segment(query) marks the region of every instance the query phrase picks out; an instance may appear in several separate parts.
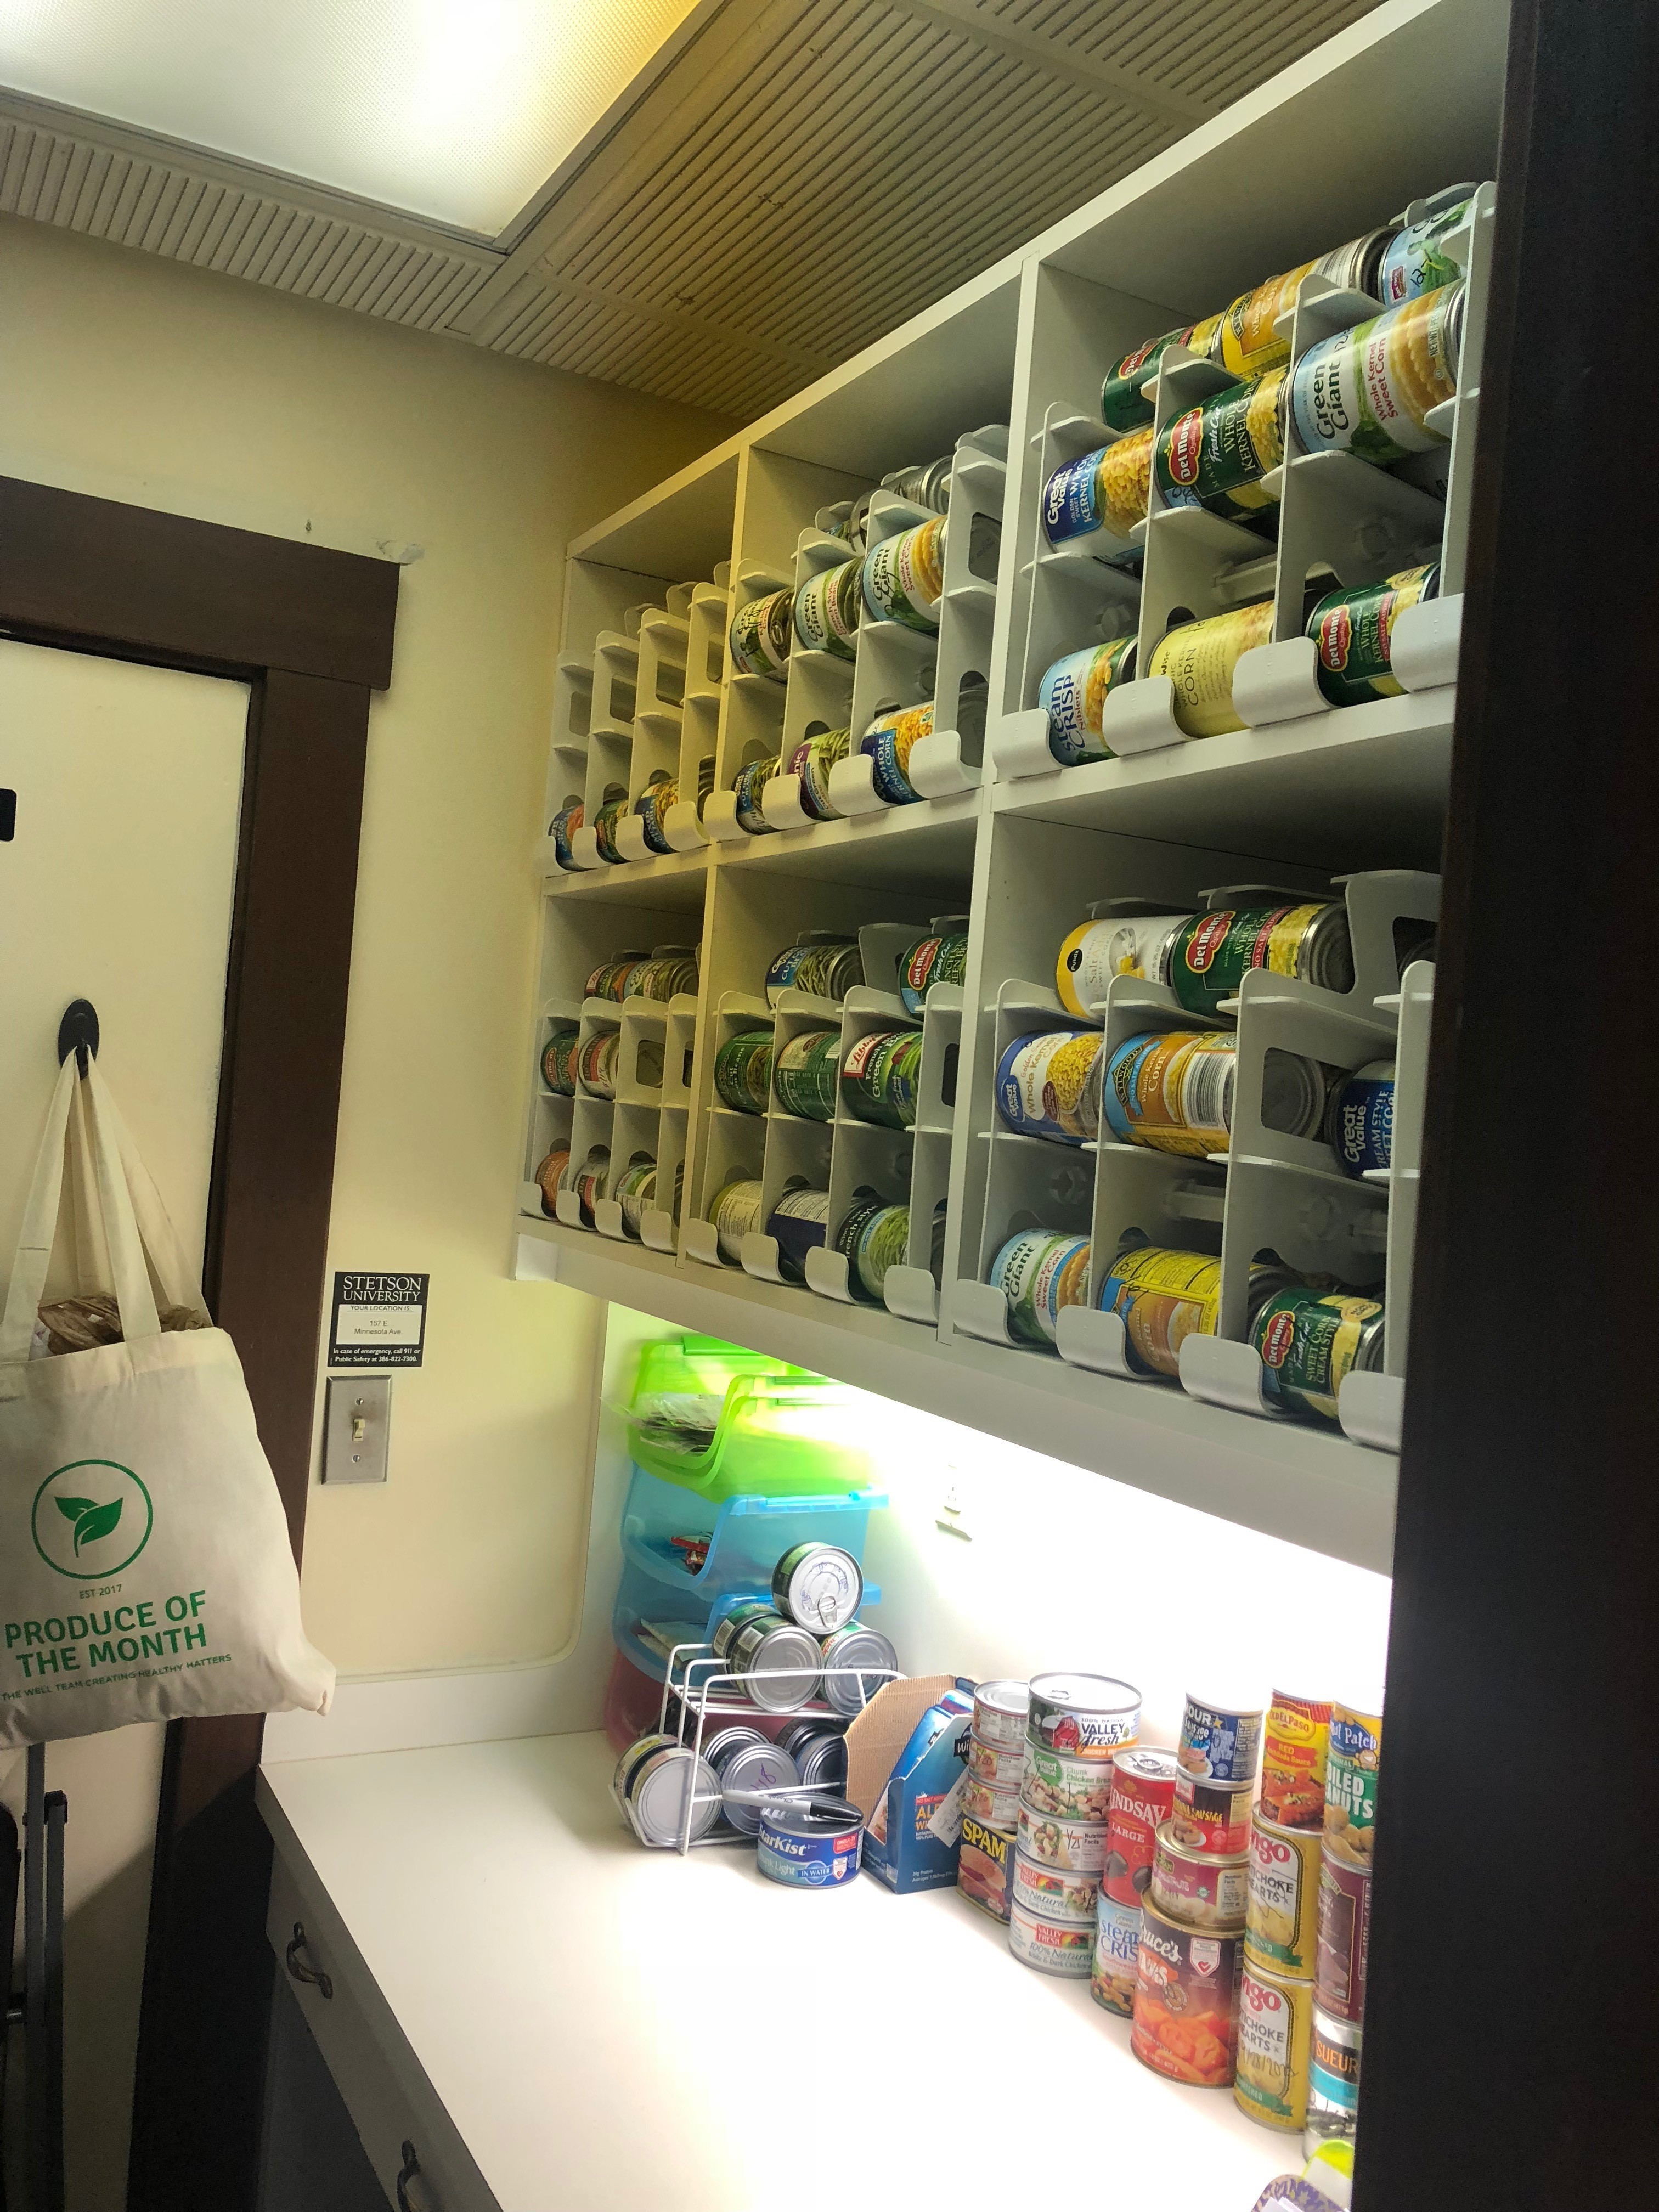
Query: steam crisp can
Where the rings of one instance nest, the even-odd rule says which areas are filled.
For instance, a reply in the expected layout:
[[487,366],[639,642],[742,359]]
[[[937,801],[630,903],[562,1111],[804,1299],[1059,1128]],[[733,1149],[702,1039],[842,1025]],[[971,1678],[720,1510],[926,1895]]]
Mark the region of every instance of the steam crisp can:
[[1264,1819],[1258,1806],[1251,1818],[1246,1928],[1246,1956],[1277,1972],[1305,1980],[1314,1974],[1318,1948],[1322,1838],[1318,1830],[1285,1828]]
[[1310,1983],[1276,1973],[1251,1959],[1247,1949],[1240,1982],[1235,2101],[1247,2116],[1262,2124],[1286,2130],[1301,2130],[1306,2118],[1314,1995]]
[[1047,669],[1039,684],[1037,704],[1048,715],[1048,741],[1051,753],[1062,765],[1068,766],[1113,757],[1103,738],[1103,712],[1106,697],[1115,686],[1131,680],[1135,673],[1136,640],[1127,635],[1067,654]]
[[854,659],[860,609],[860,562],[849,561],[811,578],[798,588],[793,597],[793,617],[796,641],[806,650],[822,651],[849,662]]
[[871,546],[865,557],[861,574],[862,599],[875,621],[893,621],[916,630],[933,631],[939,627],[946,541],[946,520],[939,515]]
[[1126,2019],[1133,2014],[1136,1984],[1141,1917],[1139,1905],[1124,1905],[1103,1891],[1097,1901],[1095,1947],[1091,1983],[1091,1996],[1107,2009]]
[[1153,472],[1164,507],[1197,507],[1246,525],[1271,524],[1279,499],[1261,481],[1284,460],[1285,369],[1277,368],[1257,379],[1229,386],[1169,421],[1157,434]]
[[1224,1002],[1237,998],[1243,975],[1254,969],[1294,977],[1340,994],[1352,991],[1355,976],[1346,908],[1338,902],[1218,910],[1188,918],[1177,933],[1170,948],[1165,977],[1176,999],[1191,1012],[1214,1015]]
[[793,589],[786,587],[738,607],[731,624],[729,640],[732,663],[738,673],[764,676],[781,683],[785,681],[793,633]]
[[1428,427],[1428,413],[1456,395],[1465,293],[1460,281],[1422,295],[1313,347],[1295,367],[1291,407],[1299,440],[1306,452],[1347,451],[1376,465],[1385,466],[1445,442],[1444,434]]
[[1000,1057],[995,1080],[996,1109],[1005,1126],[1016,1133],[1077,1146],[1095,1140],[1100,1134],[1103,1047],[1099,1031],[1062,1030],[1012,1039]]
[[1232,682],[1238,661],[1246,652],[1271,641],[1273,614],[1273,601],[1267,600],[1173,628],[1154,647],[1146,672],[1170,677],[1175,689],[1174,715],[1178,727],[1189,738],[1214,737],[1245,728],[1233,705]]
[[1091,1246],[1087,1237],[1034,1230],[1019,1232],[1006,1242],[992,1261],[988,1279],[1003,1291],[1007,1301],[1009,1328],[1015,1336],[1035,1345],[1051,1346],[1055,1343],[1058,1312],[1064,1305],[1087,1303]]
[[1103,1007],[1108,985],[1115,976],[1126,975],[1158,982],[1167,980],[1171,947],[1180,929],[1194,917],[1189,915],[1151,915],[1097,919],[1084,922],[1069,933],[1061,946],[1056,965],[1056,988],[1068,1012],[1085,1018]]
[[1146,427],[1055,470],[1043,487],[1042,522],[1049,544],[1057,545],[1104,528],[1118,538],[1127,542],[1135,524],[1146,515],[1152,458],[1153,432]]
[[1340,1165],[1352,1177],[1362,1177],[1369,1171],[1385,1170],[1391,1165],[1396,1065],[1391,1060],[1376,1060],[1340,1077],[1330,1090],[1323,1130]]
[[1374,1300],[1342,1292],[1322,1293],[1316,1287],[1292,1285],[1277,1291],[1255,1316],[1250,1338],[1261,1360],[1263,1395],[1286,1410],[1336,1422],[1340,1384],[1351,1370],[1376,1370],[1382,1359],[1384,1308]]

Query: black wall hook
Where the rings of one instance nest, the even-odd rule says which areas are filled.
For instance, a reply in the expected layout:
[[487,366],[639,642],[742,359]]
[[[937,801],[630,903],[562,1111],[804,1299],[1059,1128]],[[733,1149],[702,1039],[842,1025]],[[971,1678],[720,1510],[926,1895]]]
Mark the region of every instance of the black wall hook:
[[60,1066],[72,1049],[76,1053],[79,1075],[83,1079],[88,1075],[88,1054],[96,1055],[100,1044],[100,1027],[97,1012],[89,1001],[81,998],[69,1004],[61,1019],[58,1039],[58,1055]]

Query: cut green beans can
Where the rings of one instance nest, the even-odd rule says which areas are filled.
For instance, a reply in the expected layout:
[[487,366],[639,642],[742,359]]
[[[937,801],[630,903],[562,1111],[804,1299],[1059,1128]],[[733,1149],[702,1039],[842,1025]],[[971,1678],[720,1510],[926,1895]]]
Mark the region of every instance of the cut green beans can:
[[841,818],[830,796],[830,776],[835,765],[848,756],[851,736],[848,728],[819,732],[799,742],[789,761],[789,770],[799,779],[801,806],[813,819],[824,820]]
[[794,596],[793,617],[796,640],[804,649],[826,652],[837,658],[852,662],[856,657],[856,641],[861,608],[861,562],[854,560],[820,573],[799,587]]
[[842,1056],[840,1076],[841,1096],[849,1112],[861,1121],[896,1129],[910,1128],[915,1123],[919,1097],[922,1039],[919,1029],[872,1033],[856,1040]]
[[778,1103],[787,1112],[808,1120],[829,1123],[834,1118],[841,1045],[840,1031],[825,1027],[802,1031],[788,1041],[776,1056],[775,1086]]
[[732,662],[738,673],[766,677],[781,684],[786,679],[793,634],[793,589],[787,586],[739,607],[733,617],[729,634]]
[[757,1115],[764,1115],[769,1100],[774,1041],[769,1029],[740,1032],[727,1038],[716,1051],[714,1071],[715,1088],[726,1105],[738,1112]]

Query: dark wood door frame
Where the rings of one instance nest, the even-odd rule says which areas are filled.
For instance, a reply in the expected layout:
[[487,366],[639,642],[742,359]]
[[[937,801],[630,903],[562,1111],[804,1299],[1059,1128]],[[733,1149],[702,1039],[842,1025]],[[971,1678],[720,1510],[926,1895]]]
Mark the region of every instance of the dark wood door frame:
[[[240,678],[252,685],[204,1282],[210,1309],[235,1340],[299,1559],[303,1537],[351,945],[369,697],[390,682],[399,575],[396,565],[0,477],[0,636]],[[271,1965],[263,1930],[270,1847],[252,1796],[264,1723],[257,1717],[175,1722],[167,1734],[130,2159],[130,2212],[252,2212]],[[27,794],[21,795],[18,835],[27,835]]]

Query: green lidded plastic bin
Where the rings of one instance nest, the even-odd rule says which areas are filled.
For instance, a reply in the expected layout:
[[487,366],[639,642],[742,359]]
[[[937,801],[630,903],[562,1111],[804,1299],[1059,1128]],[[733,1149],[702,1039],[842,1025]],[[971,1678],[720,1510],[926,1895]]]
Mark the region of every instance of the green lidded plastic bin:
[[[649,1344],[642,1352],[628,1416],[633,1462],[653,1474],[708,1498],[820,1496],[862,1489],[871,1481],[868,1454],[858,1440],[854,1393],[786,1362],[705,1337],[690,1335]],[[694,1419],[700,1413],[713,1426],[712,1440],[701,1449],[678,1446],[660,1416],[665,1410]]]

